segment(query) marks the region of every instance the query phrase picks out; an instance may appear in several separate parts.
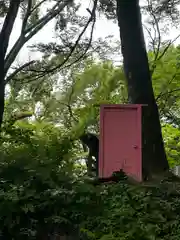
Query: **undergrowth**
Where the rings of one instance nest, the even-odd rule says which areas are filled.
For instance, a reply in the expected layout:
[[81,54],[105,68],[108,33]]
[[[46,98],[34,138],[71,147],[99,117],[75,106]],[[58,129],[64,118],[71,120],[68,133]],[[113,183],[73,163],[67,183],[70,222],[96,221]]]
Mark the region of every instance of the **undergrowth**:
[[1,239],[43,239],[56,233],[60,235],[71,235],[73,240],[79,239],[86,240],[96,239],[99,240],[180,240],[180,183],[168,179],[147,185],[129,183],[128,180],[121,180],[119,183],[94,186],[86,182],[75,163],[71,160],[74,156],[74,148],[73,143],[68,140],[67,136],[60,131],[54,134],[54,130],[49,127],[44,127],[43,132],[39,130],[36,136],[29,134],[26,143],[17,137],[11,138],[11,143],[4,138],[0,154],[1,159],[0,164],[0,231]]
[[136,240],[148,240],[157,239],[161,240],[172,239],[170,240],[180,239],[180,183],[170,182],[166,181],[149,186],[145,186],[141,184],[137,185],[132,185],[127,182],[120,182],[106,187],[102,187],[101,192],[104,194],[103,199],[103,207],[104,209],[103,214],[95,219],[91,218],[85,223],[84,228],[87,228],[91,236],[93,232],[94,239],[98,239],[105,240],[103,239]]

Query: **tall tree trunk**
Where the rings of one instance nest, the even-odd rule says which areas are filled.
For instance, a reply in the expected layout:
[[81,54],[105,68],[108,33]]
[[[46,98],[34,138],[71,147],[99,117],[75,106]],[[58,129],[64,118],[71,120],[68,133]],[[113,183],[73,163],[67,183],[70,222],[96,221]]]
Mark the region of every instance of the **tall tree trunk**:
[[5,91],[4,76],[4,59],[0,48],[0,129],[2,124],[3,119],[4,109],[5,95]]
[[14,25],[15,20],[17,16],[17,15],[21,0],[15,0],[17,1],[11,0],[9,6],[9,8],[4,21],[0,34],[0,129],[2,124],[4,111],[5,85],[5,80],[4,82],[5,74],[5,70],[4,72],[5,66],[5,58],[9,43],[10,36]]
[[147,174],[147,173],[151,175],[166,171],[169,167],[166,156],[164,146],[162,135],[158,109],[155,99],[152,84],[148,61],[143,32],[141,18],[141,14],[138,0],[117,0],[117,15],[120,32],[121,43],[122,51],[124,62],[124,70],[126,77],[128,90],[129,102],[135,104],[148,104],[145,108],[143,120],[143,170],[144,170],[143,174]]

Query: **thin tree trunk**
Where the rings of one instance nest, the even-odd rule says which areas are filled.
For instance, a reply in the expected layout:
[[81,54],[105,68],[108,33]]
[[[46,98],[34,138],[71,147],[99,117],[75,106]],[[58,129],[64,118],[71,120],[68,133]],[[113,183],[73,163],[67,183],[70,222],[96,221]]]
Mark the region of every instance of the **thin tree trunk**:
[[117,15],[120,33],[122,52],[124,60],[124,71],[126,76],[128,92],[129,102],[135,104],[145,104],[149,105],[145,108],[143,119],[143,155],[144,153],[143,164],[144,174],[148,172],[151,175],[168,170],[169,168],[165,152],[164,145],[162,137],[161,128],[158,109],[155,99],[152,84],[149,68],[148,59],[145,44],[142,26],[141,18],[141,14],[138,0],[117,0]]

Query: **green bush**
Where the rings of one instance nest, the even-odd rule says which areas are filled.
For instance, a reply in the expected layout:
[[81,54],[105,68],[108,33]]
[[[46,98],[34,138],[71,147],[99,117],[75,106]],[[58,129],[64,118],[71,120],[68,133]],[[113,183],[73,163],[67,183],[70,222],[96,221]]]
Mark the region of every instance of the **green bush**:
[[106,240],[176,240],[180,239],[180,184],[169,180],[158,183],[145,186],[141,184],[133,185],[124,180],[116,184],[110,184],[94,186],[86,182],[85,178],[82,177],[74,161],[74,145],[69,139],[67,134],[61,129],[54,128],[50,125],[30,125],[15,127],[5,132],[1,140],[0,163],[0,233],[2,239],[42,239],[49,234],[56,232],[61,235],[66,234],[73,235],[75,239],[89,240],[93,239]]
[[[65,134],[59,130],[47,125],[37,129],[37,126],[28,126],[33,129],[27,129],[15,127],[7,132],[2,139],[2,146],[0,154],[1,158],[0,165],[0,234],[7,239],[36,239],[43,235],[58,229],[69,231],[72,229],[86,217],[89,216],[90,212],[86,213],[87,211],[85,206],[91,206],[96,199],[96,195],[91,186],[86,187],[82,181],[77,181],[78,173],[72,160],[73,154],[73,144]],[[94,206],[94,204],[91,212],[98,211],[98,207]],[[21,139],[21,133],[23,138]]]
[[164,182],[150,186],[132,186],[131,184],[120,182],[120,183],[108,186],[109,187],[102,187],[101,193],[103,193],[103,203],[104,210],[102,215],[97,215],[96,218],[89,217],[87,221],[82,224],[82,232],[87,233],[90,239],[113,240],[111,239],[122,240],[150,240],[154,239],[159,240],[171,240],[180,239],[180,185],[170,182]]
[[164,124],[162,128],[162,131],[164,139],[166,151],[167,156],[170,167],[172,167],[172,168],[178,165],[180,165],[180,132],[179,128],[175,127],[174,127],[170,124]]

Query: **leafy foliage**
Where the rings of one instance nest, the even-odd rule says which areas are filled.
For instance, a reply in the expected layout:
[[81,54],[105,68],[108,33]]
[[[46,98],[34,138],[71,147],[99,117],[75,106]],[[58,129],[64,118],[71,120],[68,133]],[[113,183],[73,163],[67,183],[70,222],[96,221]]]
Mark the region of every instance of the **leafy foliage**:
[[[0,218],[1,225],[0,230],[1,235],[9,239],[31,239],[41,233],[41,230],[47,229],[48,233],[60,226],[62,230],[66,231],[72,226],[74,221],[79,222],[82,217],[80,212],[76,212],[82,200],[79,199],[78,194],[82,193],[82,198],[89,190],[84,189],[81,182],[77,182],[77,177],[81,175],[78,169],[74,167],[76,162],[72,161],[73,157],[72,143],[64,133],[48,124],[40,124],[33,125],[29,124],[19,127],[14,127],[9,134],[4,134],[3,141],[1,148],[1,159],[0,168],[1,176],[0,183],[1,187],[0,196],[0,207],[1,211]],[[88,197],[90,206],[95,196],[93,192]],[[77,206],[74,206],[75,201]]]
[[[79,145],[69,140],[72,133],[63,119],[68,110],[62,112],[62,102],[68,103],[70,91],[73,87],[74,93],[70,102],[74,116],[79,120],[73,128],[76,135],[81,130],[77,127],[80,121],[84,127],[87,122],[83,119],[98,119],[98,106],[93,115],[90,109],[94,109],[91,104],[106,102],[113,103],[123,102],[123,97],[120,93],[125,95],[122,70],[114,67],[110,62],[105,63],[87,65],[82,73],[74,72],[74,78],[69,77],[67,86],[59,94],[59,100],[50,98],[52,105],[49,104],[47,115],[52,122],[58,117],[62,125],[57,127],[45,120],[30,122],[23,120],[17,122],[3,132],[1,143],[0,182],[1,186],[0,197],[0,234],[7,239],[35,239],[54,234],[64,235],[68,234],[81,239],[127,239],[131,240],[138,239],[177,239],[179,235],[179,204],[178,197],[179,185],[175,183],[157,183],[151,186],[143,186],[133,185],[125,181],[116,184],[95,187],[85,181],[83,166],[79,163]],[[167,123],[163,128],[164,137],[169,161],[172,167],[178,164],[179,158],[179,149],[178,144],[179,130]],[[59,115],[52,117],[59,105]],[[90,89],[91,95],[84,90]],[[157,79],[156,84],[160,84],[160,80]],[[44,100],[43,96],[38,100]],[[84,108],[80,107],[84,102]],[[15,103],[17,109],[19,105]]]
[[[147,185],[132,183],[128,178],[116,184],[93,186],[87,178],[85,167],[82,163],[82,158],[86,157],[86,153],[82,153],[81,147],[78,141],[73,141],[87,128],[92,131],[98,133],[99,129],[99,106],[103,103],[127,103],[127,93],[122,66],[114,66],[110,59],[112,53],[115,54],[119,48],[119,42],[112,46],[108,43],[112,37],[91,42],[89,38],[81,38],[75,46],[73,37],[78,36],[88,18],[77,15],[80,5],[72,3],[75,1],[60,1],[66,3],[62,7],[56,0],[48,11],[41,13],[41,5],[51,1],[38,1],[20,1],[21,17],[25,24],[25,28],[32,36],[36,34],[35,30],[39,23],[45,27],[47,16],[55,20],[55,30],[59,41],[46,44],[42,43],[31,46],[31,50],[38,51],[43,55],[41,60],[31,62],[14,70],[13,74],[6,75],[5,81],[10,84],[10,94],[5,101],[5,122],[1,131],[0,148],[0,237],[4,239],[43,239],[56,235],[71,235],[73,239],[128,240],[179,239],[180,235],[179,194],[180,184],[169,179]],[[162,58],[156,59],[156,51],[149,51],[149,60],[150,66],[153,70],[153,85],[162,119],[163,133],[168,160],[171,167],[179,165],[180,153],[179,108],[179,47],[172,46],[166,49],[167,44],[162,43],[158,51],[158,57],[166,50]],[[116,20],[116,1],[100,0],[96,9],[105,14],[108,19]],[[149,12],[157,17],[162,13],[162,17],[174,17],[167,12],[173,1],[165,1],[161,3],[154,1],[147,1],[154,4],[153,12]],[[0,17],[5,16],[8,11],[9,1],[0,1]],[[10,52],[10,62],[5,61],[8,70],[17,55]],[[19,112],[33,119],[12,118]],[[18,53],[23,45],[31,38],[27,38],[18,49],[19,42],[15,43],[14,48]],[[26,22],[26,15],[28,11],[28,6],[32,11]],[[94,61],[94,52],[98,56],[99,62]],[[150,5],[141,8],[147,13]],[[95,19],[90,17],[92,21],[91,30],[92,32]],[[82,56],[83,62],[75,62]],[[172,9],[176,14],[176,3]],[[153,47],[158,48],[158,41]],[[39,103],[40,109],[36,110]],[[168,8],[163,7],[168,4]]]
[[[169,182],[167,178],[162,183],[156,182],[146,186],[131,183],[128,179],[122,179],[119,183],[106,185],[94,186],[87,182],[83,176],[78,164],[73,157],[74,155],[74,145],[69,139],[67,134],[60,128],[56,128],[49,124],[38,123],[34,124],[20,122],[12,129],[11,134],[4,133],[2,148],[1,146],[0,179],[0,233],[2,238],[9,239],[41,239],[50,235],[70,235],[74,238],[85,239],[127,239],[131,240],[140,239],[177,239],[180,235],[179,226],[180,222],[179,210],[180,206],[179,197],[179,182]],[[20,129],[22,134],[19,140],[16,134],[21,133],[15,131]]]
[[[165,116],[171,118],[169,117],[173,118],[174,117],[170,115],[178,116],[179,94],[179,70],[180,72],[179,63],[179,46],[175,47],[171,45],[167,51],[163,57],[163,58],[156,62],[156,69],[153,75],[153,84],[161,114]],[[152,52],[149,52],[149,61],[151,62],[153,58],[153,56]],[[165,49],[163,47],[160,52],[162,53]]]
[[177,166],[180,165],[180,145],[180,132],[179,128],[173,126],[169,124],[165,124],[162,129],[163,133],[166,150],[167,155],[168,159],[168,161],[171,167]]
[[176,239],[179,235],[179,218],[178,214],[179,202],[177,197],[179,193],[178,192],[179,187],[176,184],[176,191],[173,184],[168,182],[145,187],[133,186],[125,182],[121,182],[121,183],[107,187],[104,191],[104,215],[97,217],[94,221],[91,218],[87,225],[97,239],[127,239],[131,240],[140,239]]
[[[13,96],[13,90],[11,97],[6,102],[6,113],[7,117],[14,109],[21,111],[31,111],[35,112],[36,106],[39,101],[42,104],[40,108],[40,114],[35,114],[36,119],[41,122],[45,120],[54,124],[60,124],[67,132],[75,134],[76,138],[86,128],[97,133],[99,132],[99,106],[103,103],[127,103],[127,94],[123,71],[121,66],[115,67],[111,61],[106,61],[96,62],[90,58],[78,67],[75,66],[69,70],[61,73],[61,82],[57,83],[58,75],[51,79],[44,77],[42,84],[36,87],[37,82],[31,83],[24,86],[20,84],[12,85],[12,91],[14,88],[16,92]],[[162,123],[167,122],[174,124],[177,128],[179,125],[179,66],[179,47],[171,46],[160,60],[156,62],[156,67],[153,76],[153,85],[162,119]],[[178,139],[171,142],[175,137],[179,130],[170,125],[166,125],[163,130],[167,154],[171,167],[178,164],[179,159],[178,148]],[[149,53],[149,62],[152,63],[155,54],[151,51]],[[84,157],[82,149],[78,147],[78,153]],[[33,100],[31,97],[31,92],[36,88]],[[55,84],[56,90],[52,91]],[[20,91],[17,89],[20,85]],[[21,91],[25,92],[24,96]]]

